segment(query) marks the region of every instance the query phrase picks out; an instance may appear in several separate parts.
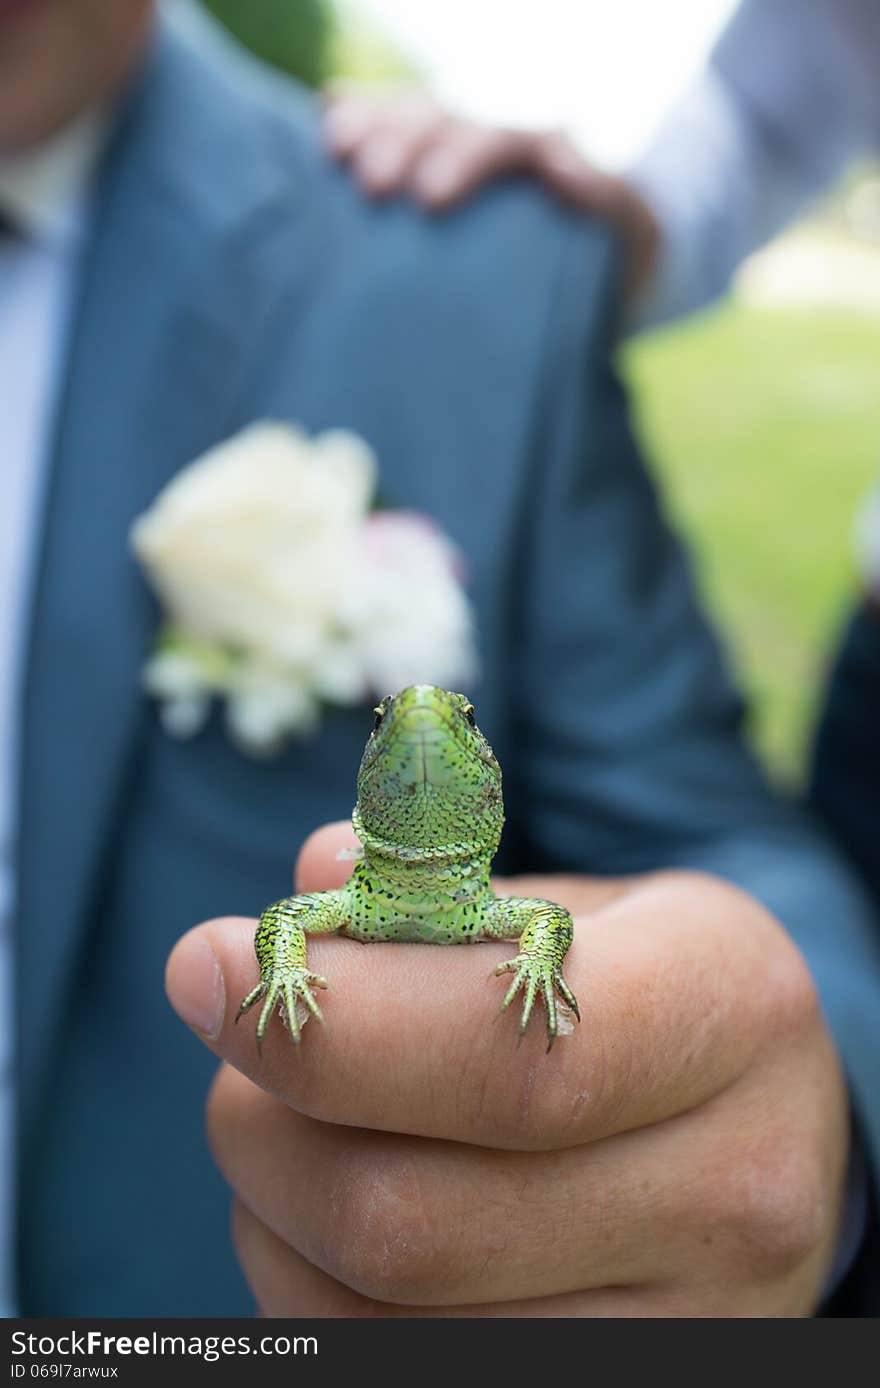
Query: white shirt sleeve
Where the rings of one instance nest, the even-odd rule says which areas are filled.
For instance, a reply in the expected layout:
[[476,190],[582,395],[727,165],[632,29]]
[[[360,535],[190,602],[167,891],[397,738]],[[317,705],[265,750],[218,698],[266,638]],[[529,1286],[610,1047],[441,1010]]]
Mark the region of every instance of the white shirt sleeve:
[[663,122],[647,150],[628,173],[654,210],[661,227],[662,248],[655,276],[632,307],[631,326],[643,327],[696,310],[724,292],[738,263],[815,202],[854,161],[880,147],[880,0],[742,0],[704,70]]

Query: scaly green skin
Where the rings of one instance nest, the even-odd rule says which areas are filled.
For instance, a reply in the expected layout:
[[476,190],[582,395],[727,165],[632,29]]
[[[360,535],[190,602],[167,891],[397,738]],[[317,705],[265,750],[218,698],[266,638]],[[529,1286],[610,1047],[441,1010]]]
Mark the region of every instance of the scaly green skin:
[[324,1020],[311,988],[327,988],[326,980],[307,969],[306,935],[338,933],[363,942],[378,940],[452,944],[519,936],[519,953],[494,971],[514,975],[502,1009],[524,988],[520,1034],[526,1029],[536,996],[544,1001],[550,1049],[558,1031],[556,993],[579,1018],[576,1000],[562,977],[562,965],[573,936],[571,915],[559,905],[539,899],[497,898],[490,885],[490,865],[498,847],[503,821],[501,770],[464,696],[432,686],[412,686],[382,701],[360,767],[353,825],[364,852],[344,888],[290,897],[264,910],[254,935],[261,980],[242,1002],[236,1020],[260,1000],[264,1000],[256,1031],[260,1048],[277,1004],[296,1044],[301,1040],[297,1004],[302,1002],[318,1020]]

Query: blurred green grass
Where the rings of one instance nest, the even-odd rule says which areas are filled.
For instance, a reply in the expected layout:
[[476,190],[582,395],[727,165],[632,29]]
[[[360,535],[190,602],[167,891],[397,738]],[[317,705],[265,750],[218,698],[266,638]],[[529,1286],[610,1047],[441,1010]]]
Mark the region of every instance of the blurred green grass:
[[828,659],[858,582],[851,541],[852,517],[861,496],[880,473],[880,356],[877,319],[849,311],[756,308],[735,302],[674,329],[660,331],[628,345],[621,356],[624,373],[634,392],[640,433],[661,480],[672,517],[692,540],[701,588],[725,635],[735,669],[751,700],[750,734],[775,778],[797,786],[805,772],[810,732]]

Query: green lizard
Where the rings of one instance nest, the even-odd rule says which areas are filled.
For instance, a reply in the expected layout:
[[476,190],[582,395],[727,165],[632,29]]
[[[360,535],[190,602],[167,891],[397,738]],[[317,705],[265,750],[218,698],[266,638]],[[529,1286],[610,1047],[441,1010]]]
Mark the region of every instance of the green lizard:
[[324,1020],[311,989],[328,987],[325,979],[307,970],[306,935],[338,933],[360,941],[400,941],[448,944],[519,937],[519,953],[494,971],[515,975],[501,1006],[505,1009],[524,988],[520,1034],[525,1031],[537,995],[544,1001],[550,1050],[558,1030],[556,992],[579,1019],[578,1006],[560,971],[573,935],[571,915],[559,905],[545,900],[497,897],[490,886],[490,866],[499,844],[504,817],[500,766],[475,720],[473,707],[462,694],[420,684],[381,700],[359,769],[353,827],[364,850],[347,884],[339,889],[297,895],[271,905],[262,913],[255,934],[255,951],[261,973],[260,982],[242,1001],[235,1021],[264,998],[256,1033],[259,1048],[277,1004],[296,1044],[301,1040],[297,1003]]

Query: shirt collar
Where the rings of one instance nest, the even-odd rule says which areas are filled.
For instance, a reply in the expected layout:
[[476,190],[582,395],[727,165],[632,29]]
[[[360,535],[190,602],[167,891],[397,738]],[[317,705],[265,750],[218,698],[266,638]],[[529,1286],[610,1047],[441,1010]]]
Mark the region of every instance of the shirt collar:
[[84,224],[83,213],[89,181],[103,146],[107,123],[105,115],[92,112],[26,154],[12,157],[0,158],[0,207],[31,239],[55,246],[69,246],[81,234]]

